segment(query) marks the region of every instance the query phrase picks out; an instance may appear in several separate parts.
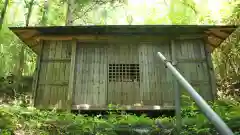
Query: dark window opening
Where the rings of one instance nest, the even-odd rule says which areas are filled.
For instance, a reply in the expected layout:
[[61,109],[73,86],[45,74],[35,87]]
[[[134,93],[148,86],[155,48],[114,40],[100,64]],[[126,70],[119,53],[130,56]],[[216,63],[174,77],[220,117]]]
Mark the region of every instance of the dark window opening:
[[109,64],[109,82],[138,82],[140,81],[139,68],[139,64]]

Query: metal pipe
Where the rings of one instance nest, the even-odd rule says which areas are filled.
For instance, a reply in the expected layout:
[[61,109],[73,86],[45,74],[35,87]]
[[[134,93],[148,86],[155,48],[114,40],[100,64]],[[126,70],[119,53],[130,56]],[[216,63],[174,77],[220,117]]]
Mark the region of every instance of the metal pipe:
[[200,109],[204,114],[214,125],[217,129],[220,134],[225,135],[234,135],[232,131],[225,123],[212,109],[207,103],[196,91],[185,79],[171,64],[171,63],[167,61],[167,59],[161,54],[163,53],[158,52],[158,54],[161,59],[165,64],[167,67],[178,80],[187,91],[194,100]]

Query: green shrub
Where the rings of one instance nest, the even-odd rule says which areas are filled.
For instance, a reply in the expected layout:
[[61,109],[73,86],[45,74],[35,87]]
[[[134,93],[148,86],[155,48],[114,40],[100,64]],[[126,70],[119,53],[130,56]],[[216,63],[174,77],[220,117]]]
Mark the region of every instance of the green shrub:
[[[175,131],[175,117],[172,118],[168,117],[160,117],[156,119],[152,119],[144,115],[140,116],[133,115],[129,114],[120,115],[115,113],[110,112],[106,117],[96,116],[95,117],[83,115],[76,115],[69,113],[64,112],[48,111],[41,111],[31,107],[25,107],[18,104],[14,104],[10,105],[0,105],[0,125],[1,133],[5,135],[11,134],[13,132],[18,132],[23,131],[27,134],[31,135],[32,134],[38,135],[59,134],[69,135],[80,134],[91,134],[95,135],[98,134],[107,135],[130,134],[140,134],[139,131],[143,134],[158,135],[161,131],[161,134],[165,134],[172,135]],[[216,131],[214,127],[206,118],[203,114],[199,112],[195,104],[191,102],[188,102],[189,105],[182,108],[182,128],[181,135],[195,135],[205,135],[216,134]],[[213,108],[223,119],[228,125],[235,133],[236,135],[240,135],[240,107],[239,102],[228,100],[222,100],[210,104]],[[156,121],[160,123],[162,127],[156,126]]]

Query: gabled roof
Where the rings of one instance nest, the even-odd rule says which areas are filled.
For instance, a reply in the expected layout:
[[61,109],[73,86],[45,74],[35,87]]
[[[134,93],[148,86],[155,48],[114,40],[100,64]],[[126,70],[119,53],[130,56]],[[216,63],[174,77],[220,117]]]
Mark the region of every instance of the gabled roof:
[[141,41],[143,35],[146,36],[157,36],[157,38],[165,37],[174,38],[180,35],[193,35],[197,34],[201,35],[201,34],[206,36],[208,45],[211,46],[212,50],[220,45],[238,26],[230,26],[208,25],[102,25],[98,26],[59,26],[37,27],[10,27],[10,31],[11,30],[24,42],[38,54],[38,42],[41,40],[70,40],[74,39],[87,40],[103,40],[101,39],[104,35],[105,42],[109,40],[109,37],[122,36],[128,37],[133,36],[142,36],[139,38]]

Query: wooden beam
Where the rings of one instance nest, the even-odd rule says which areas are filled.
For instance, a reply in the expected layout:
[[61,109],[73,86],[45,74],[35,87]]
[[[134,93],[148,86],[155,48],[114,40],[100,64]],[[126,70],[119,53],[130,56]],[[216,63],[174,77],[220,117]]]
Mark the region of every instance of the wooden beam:
[[220,45],[222,42],[222,40],[221,40],[217,38],[217,39],[211,36],[208,36],[207,38],[208,44],[209,44],[215,47],[219,47],[217,46]]
[[126,42],[135,40],[140,41],[150,41],[157,40],[157,41],[161,40],[178,39],[192,39],[203,38],[204,35],[202,34],[198,34],[194,35],[171,35],[173,36],[167,35],[148,35],[144,36],[140,35],[64,35],[60,36],[54,35],[42,35],[34,37],[32,40],[71,40],[75,39],[80,41],[87,42],[95,41],[100,42],[102,41],[113,42],[125,41]]
[[108,105],[96,105],[80,104],[74,104],[76,105],[72,105],[72,110],[111,110],[109,109],[114,110],[174,110],[174,106],[168,106],[152,105],[145,105],[141,106],[131,105],[118,105],[114,106],[114,104],[110,109]]
[[224,32],[230,35],[234,30],[224,29],[219,30],[222,32]]
[[71,62],[71,59],[67,58],[64,59],[62,58],[60,59],[42,59],[42,62]]
[[204,58],[197,58],[193,59],[177,59],[177,63],[180,63],[178,64],[183,63],[202,63],[206,61],[206,59]]
[[213,32],[208,32],[210,33],[206,33],[210,36],[213,36],[222,40],[225,40],[226,37],[220,36],[220,35]]
[[214,71],[214,69],[211,57],[211,51],[209,47],[209,45],[208,47],[206,43],[205,42],[204,47],[205,53],[207,62],[207,66],[209,73],[209,82],[211,86],[212,94],[212,100],[213,100],[215,99],[217,95],[217,91],[216,90],[217,88],[216,83],[216,79]]
[[67,81],[55,81],[51,82],[47,81],[48,82],[39,82],[39,85],[50,85],[63,86],[67,85],[70,83]]
[[72,102],[73,97],[73,93],[75,84],[75,71],[76,55],[77,45],[75,44],[77,44],[76,40],[73,40],[72,43],[71,59],[70,70],[69,82],[68,87],[68,92],[67,101],[68,105],[67,110],[70,111],[71,111],[72,107],[72,103],[73,101]]
[[43,43],[45,42],[41,42],[40,47],[40,53],[37,57],[36,68],[36,74],[33,85],[33,104],[35,107],[36,94],[38,87],[39,77],[41,65],[42,54],[43,50]]

